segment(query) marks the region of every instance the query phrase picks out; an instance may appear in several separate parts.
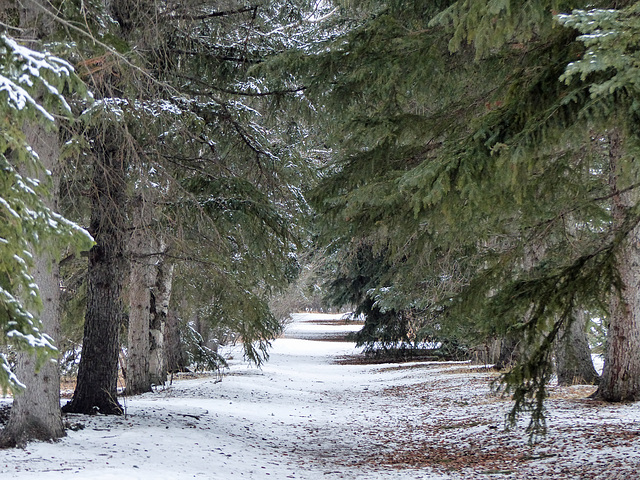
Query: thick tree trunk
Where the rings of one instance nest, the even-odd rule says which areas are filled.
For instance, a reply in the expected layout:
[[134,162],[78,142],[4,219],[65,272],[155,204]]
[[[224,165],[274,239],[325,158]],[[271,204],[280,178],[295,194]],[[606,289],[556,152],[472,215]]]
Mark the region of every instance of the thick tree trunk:
[[164,337],[165,327],[168,315],[173,276],[173,265],[165,263],[162,259],[158,265],[155,293],[152,297],[152,305],[150,329],[150,347],[149,368],[150,380],[152,384],[159,385],[164,384],[167,379],[167,368],[165,360],[164,343]]
[[[35,355],[23,352],[18,354],[15,372],[27,389],[16,395],[13,401],[10,418],[0,437],[0,446],[22,446],[32,440],[54,440],[65,435],[60,409],[60,380],[57,360],[47,361],[37,370]],[[59,286],[56,268],[50,269],[51,260],[40,256],[36,261],[35,280],[39,287],[44,306],[40,316],[45,332],[54,338],[58,338],[59,316]]]
[[[640,226],[636,225],[617,248],[616,258],[621,290],[613,292],[610,304],[608,338],[603,373],[596,396],[608,401],[619,401],[640,400],[640,245],[637,240],[640,236]],[[624,222],[627,213],[640,199],[640,193],[637,188],[614,196],[612,210],[614,225],[619,228]],[[622,141],[617,132],[612,132],[609,137],[610,142],[611,186],[614,193],[619,192],[618,176],[622,168],[620,161],[622,154]]]
[[[35,355],[22,352],[17,354],[17,363],[15,372],[20,380],[26,387],[25,391],[15,396],[9,421],[0,436],[0,446],[21,446],[31,440],[54,440],[65,435],[60,409],[60,384],[57,360],[47,361],[37,370]],[[44,332],[57,341],[59,334],[59,314],[60,296],[58,267],[47,254],[35,257],[34,279],[39,288],[43,307],[40,318]],[[57,165],[59,153],[59,145],[57,133],[47,131],[41,127],[33,125],[25,128],[28,143],[38,152],[44,167],[53,172],[54,183],[52,187],[52,196],[47,202],[49,208],[55,210],[57,205]]]
[[598,383],[599,377],[593,365],[591,354],[586,333],[587,316],[584,310],[577,310],[574,315],[574,318],[569,328],[564,328],[559,332],[558,339],[556,343],[556,366],[558,381],[558,385],[572,385],[576,384],[589,385],[593,385]]
[[89,252],[87,309],[84,330],[82,354],[79,366],[77,385],[72,400],[63,407],[64,412],[83,413],[122,414],[122,409],[117,400],[119,345],[119,334],[122,324],[122,286],[126,263],[124,255],[125,223],[124,211],[126,190],[125,173],[125,155],[120,150],[124,142],[117,140],[115,132],[111,131],[95,139],[96,145],[92,191],[93,195],[90,230],[97,244]]
[[152,289],[156,284],[157,270],[156,263],[158,247],[152,233],[146,226],[149,220],[145,214],[145,201],[139,197],[132,203],[133,229],[131,234],[130,247],[131,268],[129,286],[129,317],[127,350],[126,395],[134,395],[151,391],[150,366],[150,328],[152,309]]

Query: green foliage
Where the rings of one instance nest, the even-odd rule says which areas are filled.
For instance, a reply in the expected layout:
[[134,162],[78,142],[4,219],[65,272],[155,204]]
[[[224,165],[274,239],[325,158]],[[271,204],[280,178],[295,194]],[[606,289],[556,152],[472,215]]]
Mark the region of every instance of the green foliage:
[[205,257],[197,261],[181,263],[177,265],[177,277],[174,286],[174,299],[178,294],[182,299],[182,305],[178,304],[176,307],[183,318],[188,318],[195,313],[199,319],[215,332],[226,332],[219,340],[221,344],[227,341],[241,340],[246,358],[259,365],[268,358],[268,350],[271,340],[282,334],[282,326],[269,309],[267,296],[257,294],[255,285],[247,284],[247,280],[242,271],[234,270],[227,272],[220,268],[220,262],[206,262]]
[[[30,122],[49,122],[53,129],[53,113],[70,116],[70,107],[61,92],[70,89],[81,93],[85,92],[71,65],[58,57],[34,51],[19,45],[13,40],[3,36],[0,40],[0,131],[0,218],[0,317],[0,326],[7,341],[17,349],[37,352],[42,362],[48,354],[55,351],[51,338],[41,331],[37,313],[41,305],[38,290],[30,271],[33,266],[33,256],[46,251],[59,258],[66,247],[71,244],[76,248],[87,248],[91,243],[91,237],[78,226],[47,208],[42,200],[48,195],[49,182],[45,178],[52,174],[44,171],[37,154],[27,143],[21,126]],[[20,389],[21,384],[11,371],[4,355],[0,372],[0,384],[3,388]]]
[[552,25],[551,12],[563,11],[574,6],[573,2],[560,0],[542,1],[518,1],[514,2],[507,0],[467,0],[454,2],[433,18],[430,25],[446,24],[451,26],[453,34],[449,43],[450,50],[454,52],[458,50],[464,42],[473,44],[477,58],[488,56],[496,50],[502,48],[506,43],[524,44],[537,38],[547,36]]
[[76,40],[79,70],[100,99],[88,108],[83,108],[81,129],[76,130],[66,149],[69,162],[75,162],[63,190],[74,203],[68,210],[82,218],[90,207],[80,204],[86,195],[86,183],[92,172],[87,165],[95,145],[95,132],[118,130],[124,158],[129,162],[129,195],[143,199],[149,231],[162,240],[165,261],[176,264],[176,280],[172,297],[188,298],[194,304],[176,309],[203,311],[203,318],[222,329],[233,329],[244,339],[247,356],[259,363],[266,355],[268,342],[280,333],[280,326],[267,307],[269,297],[287,287],[297,274],[296,250],[305,233],[304,216],[309,212],[300,187],[313,180],[310,156],[306,153],[308,127],[289,120],[277,101],[266,100],[282,96],[268,91],[264,83],[248,71],[267,57],[301,42],[308,42],[316,24],[305,19],[326,9],[309,4],[215,5],[192,2],[172,4],[113,2],[106,11],[100,2],[65,2],[64,17],[75,21],[87,14],[91,35],[78,34]]
[[[575,10],[570,14],[556,16],[558,22],[568,27],[574,28],[582,34],[578,38],[584,45],[586,50],[580,58],[568,64],[564,73],[560,79],[567,83],[579,81],[588,87],[592,106],[588,113],[598,114],[616,121],[619,128],[624,129],[627,136],[626,147],[628,154],[637,155],[639,142],[636,126],[638,120],[640,85],[637,78],[640,71],[640,57],[638,53],[638,47],[640,40],[640,5],[633,2],[630,6],[617,10],[608,9]],[[634,163],[627,161],[620,167],[618,187],[623,188],[636,183],[640,175]]]
[[573,77],[578,76],[584,82],[593,74],[601,72],[606,75],[590,82],[590,91],[593,98],[604,97],[616,94],[618,90],[629,90],[632,95],[637,94],[640,89],[638,78],[639,61],[638,46],[640,39],[640,5],[634,3],[630,7],[620,10],[609,10],[596,9],[588,11],[575,10],[570,14],[556,16],[559,22],[567,27],[574,28],[583,34],[577,38],[585,44],[586,51],[580,59],[570,63],[561,79],[570,82]]
[[593,354],[604,355],[606,351],[607,333],[608,327],[606,319],[592,315],[591,322],[587,323],[589,344],[591,345]]
[[384,303],[378,301],[377,291],[386,290],[384,277],[389,271],[387,252],[384,248],[380,249],[374,248],[371,243],[365,240],[360,242],[347,252],[337,257],[332,278],[326,285],[326,300],[330,305],[353,308],[352,318],[364,317],[365,321],[363,328],[353,336],[358,347],[363,346],[368,354],[381,350],[385,352],[410,350],[415,348],[424,339],[419,337],[412,314],[410,309],[397,310],[393,308],[385,307]]
[[207,346],[202,336],[191,324],[187,324],[183,330],[182,339],[186,347],[187,363],[195,368],[195,371],[214,371],[219,373],[222,369],[228,366],[226,360],[214,350]]
[[[586,7],[583,2],[511,2],[469,0],[414,8],[405,2],[359,2],[361,22],[305,59],[291,54],[282,58],[306,87],[304,94],[316,105],[328,127],[333,156],[318,187],[310,195],[311,204],[321,215],[322,241],[341,258],[355,258],[362,241],[370,242],[375,252],[385,251],[383,264],[371,260],[354,266],[347,278],[367,277],[366,286],[343,285],[373,300],[382,311],[418,309],[423,335],[440,328],[466,346],[503,335],[518,335],[526,353],[514,370],[501,378],[506,389],[514,395],[516,412],[529,409],[532,413],[532,432],[544,430],[543,402],[551,372],[551,346],[560,327],[570,322],[573,307],[605,312],[611,290],[618,283],[613,253],[637,217],[633,208],[622,228],[612,227],[608,129],[619,127],[637,133],[634,109],[635,17],[629,11],[576,13],[568,20],[588,34],[582,37],[554,22],[554,12]],[[625,187],[637,181],[635,162],[626,162]],[[625,37],[610,49],[606,42],[614,41],[610,31]],[[338,269],[336,281],[344,274]]]

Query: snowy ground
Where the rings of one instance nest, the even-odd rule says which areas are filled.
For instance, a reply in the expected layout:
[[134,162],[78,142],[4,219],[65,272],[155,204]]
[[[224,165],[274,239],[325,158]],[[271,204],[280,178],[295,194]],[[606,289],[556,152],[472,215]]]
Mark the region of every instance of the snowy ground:
[[[188,479],[359,479],[433,479],[637,479],[640,474],[640,404],[610,405],[582,399],[593,390],[587,387],[554,388],[549,403],[549,436],[536,446],[529,446],[523,428],[505,432],[503,419],[511,403],[489,393],[488,382],[494,373],[464,363],[424,363],[361,365],[338,363],[339,358],[356,353],[351,343],[307,339],[322,337],[318,322],[326,322],[325,331],[337,336],[336,317],[320,317],[309,314],[297,316],[284,339],[275,340],[270,362],[259,369],[243,364],[239,348],[229,372],[220,384],[210,377],[179,381],[155,393],[124,399],[126,417],[68,415],[66,419],[71,426],[84,426],[56,443],[32,443],[24,450],[0,450],[0,479]],[[354,325],[342,325],[343,330],[353,330]]]

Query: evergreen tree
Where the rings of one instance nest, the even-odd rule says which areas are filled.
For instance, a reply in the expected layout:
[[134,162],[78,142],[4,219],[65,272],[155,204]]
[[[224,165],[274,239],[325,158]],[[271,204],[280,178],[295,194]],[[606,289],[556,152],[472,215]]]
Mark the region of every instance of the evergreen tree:
[[357,245],[345,252],[338,252],[333,271],[326,287],[326,300],[330,305],[353,308],[352,318],[364,317],[364,327],[354,335],[357,347],[364,346],[366,353],[375,354],[382,352],[386,355],[401,357],[410,355],[420,341],[425,339],[418,336],[417,328],[412,321],[417,312],[405,307],[401,311],[391,307],[384,308],[378,305],[379,292],[392,287],[386,285],[384,276],[389,273],[386,248],[375,247],[372,239],[358,240]]
[[640,326],[637,315],[640,296],[635,268],[638,252],[637,246],[639,197],[637,190],[639,173],[636,167],[635,157],[638,151],[637,125],[638,119],[635,107],[639,92],[635,76],[638,70],[635,61],[640,28],[637,16],[640,5],[634,2],[629,7],[619,10],[574,11],[571,15],[562,15],[558,18],[563,24],[576,28],[584,34],[578,38],[585,43],[586,51],[582,57],[569,64],[563,79],[569,83],[579,76],[582,82],[588,85],[594,113],[609,118],[609,129],[603,134],[608,144],[610,198],[612,205],[611,229],[615,235],[611,243],[611,261],[616,272],[615,289],[611,297],[609,309],[609,330],[604,370],[597,396],[609,401],[640,400]]
[[[46,358],[58,356],[55,346],[59,321],[58,301],[59,291],[56,263],[71,243],[77,248],[87,248],[91,242],[90,236],[82,229],[56,213],[59,143],[53,115],[59,115],[59,119],[73,117],[67,100],[60,91],[84,93],[84,89],[69,63],[48,53],[35,52],[2,35],[1,46],[3,58],[0,74],[2,86],[2,138],[0,156],[3,166],[2,185],[3,221],[2,302],[3,332],[11,346],[18,350],[15,375],[3,353],[0,380],[3,390],[11,387],[14,397],[9,422],[0,436],[0,446],[22,445],[30,439],[51,440],[65,435],[60,414],[58,364]],[[32,9],[25,9],[19,19],[22,30],[39,38],[42,27]]]
[[[104,208],[93,208],[113,231],[113,238],[104,240],[113,251],[111,276],[112,294],[120,289],[125,251],[121,246],[124,232],[134,218],[143,239],[154,239],[128,254],[133,276],[154,249],[176,266],[176,276],[199,269],[193,287],[201,291],[211,283],[211,297],[224,288],[222,311],[210,318],[227,318],[242,334],[248,357],[258,362],[265,356],[268,342],[281,328],[267,309],[268,295],[288,282],[296,240],[294,224],[305,202],[294,184],[304,175],[304,159],[300,154],[300,141],[295,127],[282,122],[278,110],[268,116],[261,98],[278,92],[267,92],[247,74],[247,68],[275,51],[283,49],[289,37],[280,32],[297,14],[293,7],[229,5],[223,9],[202,1],[166,6],[145,2],[132,5],[126,2],[112,2],[107,9],[93,5],[95,18],[106,20],[96,23],[94,38],[103,37],[107,43],[82,42],[85,58],[82,62],[88,80],[100,98],[98,105],[82,114],[88,134],[78,150],[80,162],[87,156],[87,147],[99,152],[113,152],[119,161],[93,164],[94,175],[109,171],[107,178],[118,182],[110,187],[122,193],[133,189],[142,202],[131,202],[127,195],[110,196],[112,220]],[[129,372],[141,372],[128,378],[127,390],[131,393],[150,389],[149,360],[151,342],[146,342],[153,293],[146,286],[132,306],[144,315],[129,315],[131,331],[142,323],[141,335],[131,337]],[[108,356],[112,361],[80,370],[90,372],[109,363],[109,389],[92,385],[82,388],[88,392],[102,391],[118,411],[113,390],[117,361],[115,350],[110,348]],[[115,308],[110,320],[98,322],[109,326],[108,339],[115,338],[123,315],[114,296],[109,302]],[[91,411],[97,404],[93,400],[76,407],[75,400],[65,409]],[[109,134],[103,137],[95,135],[97,126]],[[98,345],[114,344],[103,336]],[[94,315],[89,307],[86,326]],[[96,359],[89,348],[87,357]]]
[[[9,37],[2,36],[0,40],[3,56],[0,72],[3,100],[0,104],[2,111],[2,140],[0,144],[0,161],[2,165],[2,198],[3,220],[0,235],[2,239],[1,286],[2,297],[0,301],[2,328],[8,343],[18,349],[38,353],[40,362],[56,351],[50,337],[42,331],[36,312],[41,306],[39,291],[32,274],[35,253],[49,252],[58,258],[70,242],[80,249],[90,243],[90,237],[84,230],[48,208],[45,203],[50,183],[50,173],[43,168],[36,151],[28,142],[22,126],[30,122],[54,123],[53,113],[71,116],[68,102],[61,93],[66,86],[83,91],[70,63],[48,53],[41,53],[22,46]],[[20,380],[12,373],[7,357],[3,353],[0,374],[0,386],[19,392],[21,388]],[[42,92],[42,102],[35,101]]]
[[[327,121],[334,160],[311,199],[325,221],[325,241],[348,252],[362,238],[375,238],[390,251],[383,283],[368,287],[382,308],[422,307],[425,325],[435,316],[442,327],[465,323],[481,337],[515,335],[523,347],[517,365],[501,378],[516,400],[514,413],[523,408],[534,408],[533,426],[543,427],[542,409],[552,365],[552,347],[559,331],[569,327],[576,309],[622,311],[611,291],[629,292],[626,270],[632,263],[624,240],[633,237],[635,199],[624,199],[633,193],[633,117],[627,114],[634,100],[616,69],[634,70],[617,54],[633,50],[632,17],[611,28],[627,36],[594,65],[585,47],[574,31],[556,24],[548,2],[528,2],[524,8],[479,1],[445,3],[367,2],[359,5],[360,24],[312,52],[290,52],[271,68],[289,67]],[[584,29],[599,27],[581,12],[571,15]],[[622,396],[604,395],[608,399],[633,398],[633,385]],[[584,6],[580,1],[558,7],[567,10]],[[612,42],[598,31],[594,43]],[[598,14],[610,25],[613,12]],[[631,324],[623,336],[628,337],[636,328]],[[634,304],[622,294],[622,304]]]

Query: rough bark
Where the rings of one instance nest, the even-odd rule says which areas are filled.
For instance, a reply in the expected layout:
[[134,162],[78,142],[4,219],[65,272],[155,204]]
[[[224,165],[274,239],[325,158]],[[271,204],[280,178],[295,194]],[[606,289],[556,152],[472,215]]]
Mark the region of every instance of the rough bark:
[[164,384],[167,379],[167,368],[165,360],[164,343],[164,337],[165,327],[168,315],[173,276],[173,265],[166,263],[162,259],[158,265],[158,270],[155,289],[152,293],[152,307],[150,319],[150,344],[149,367],[150,380],[152,384],[159,385]]
[[[640,245],[637,240],[640,236],[640,226],[636,225],[622,241],[615,252],[620,288],[612,293],[609,315],[609,328],[603,373],[596,396],[607,401],[629,401],[640,400]],[[615,227],[620,228],[625,224],[628,211],[640,200],[640,193],[637,188],[620,194],[619,176],[621,169],[622,141],[618,132],[613,132],[609,134],[610,150],[610,166],[611,176],[610,185],[614,194],[612,212]]]
[[[17,360],[15,372],[20,380],[26,387],[25,391],[14,398],[8,423],[0,436],[0,446],[22,446],[30,440],[55,440],[65,435],[60,409],[60,382],[57,358],[46,362],[37,369],[35,355],[23,352],[17,354]],[[60,317],[60,298],[58,266],[49,255],[43,254],[35,257],[34,279],[39,288],[43,307],[40,315],[43,331],[56,341],[59,337]],[[57,210],[59,170],[59,139],[56,131],[47,131],[43,126],[33,123],[23,127],[27,143],[37,152],[44,168],[52,172],[51,198],[44,200],[46,205],[53,210]],[[2,2],[0,6],[0,16],[10,15],[17,10],[23,33],[37,39],[42,39],[50,35],[55,25],[51,17],[44,15],[42,10],[38,7],[39,0],[34,0],[23,5],[13,1]]]
[[140,185],[145,185],[137,199],[131,202],[133,224],[130,245],[131,270],[129,292],[129,317],[126,392],[132,395],[151,391],[153,385],[165,384],[166,378],[166,371],[163,348],[164,342],[163,336],[170,298],[173,273],[173,265],[165,263],[166,259],[162,253],[166,247],[156,227],[153,212],[154,207],[155,187],[143,181]]
[[[22,446],[27,442],[33,440],[54,440],[65,435],[60,409],[60,382],[57,358],[46,362],[37,370],[35,355],[22,352],[17,354],[17,362],[15,372],[20,380],[26,387],[25,391],[15,396],[12,406],[10,418],[0,437],[0,446]],[[59,336],[59,315],[60,297],[58,267],[49,256],[44,254],[35,257],[34,280],[39,287],[43,308],[40,314],[43,330],[56,341]],[[32,125],[25,128],[28,143],[38,152],[44,167],[53,172],[54,183],[52,187],[52,197],[46,201],[48,208],[56,209],[57,187],[57,165],[59,153],[58,135],[54,132],[48,132],[42,127]]]
[[90,230],[97,244],[89,252],[87,309],[84,329],[82,353],[79,368],[77,385],[72,400],[63,407],[64,412],[82,413],[123,414],[122,408],[117,401],[119,344],[119,334],[122,324],[122,286],[126,263],[124,255],[125,226],[124,207],[126,198],[125,155],[120,150],[124,142],[119,142],[115,131],[111,130],[96,140],[92,192],[93,192]]
[[127,350],[126,391],[127,395],[134,395],[151,391],[150,366],[150,329],[152,305],[152,289],[155,285],[157,274],[156,266],[158,246],[153,234],[147,227],[149,219],[145,213],[145,201],[140,197],[132,202],[133,229],[131,233],[130,248],[131,267],[129,281],[129,317]]
[[173,373],[183,371],[186,366],[186,357],[184,353],[180,335],[179,320],[175,312],[170,310],[167,315],[165,326],[164,339],[164,353],[166,369],[168,373]]
[[586,333],[587,314],[582,310],[576,310],[573,320],[568,328],[563,328],[559,333],[555,351],[556,357],[556,371],[559,385],[573,385],[577,384],[588,385],[598,384],[599,377],[593,365],[591,354]]
[[497,370],[503,370],[511,368],[516,364],[521,353],[520,350],[520,342],[518,338],[512,334],[509,334],[498,340],[499,344],[499,351],[497,360],[495,361],[494,368]]

